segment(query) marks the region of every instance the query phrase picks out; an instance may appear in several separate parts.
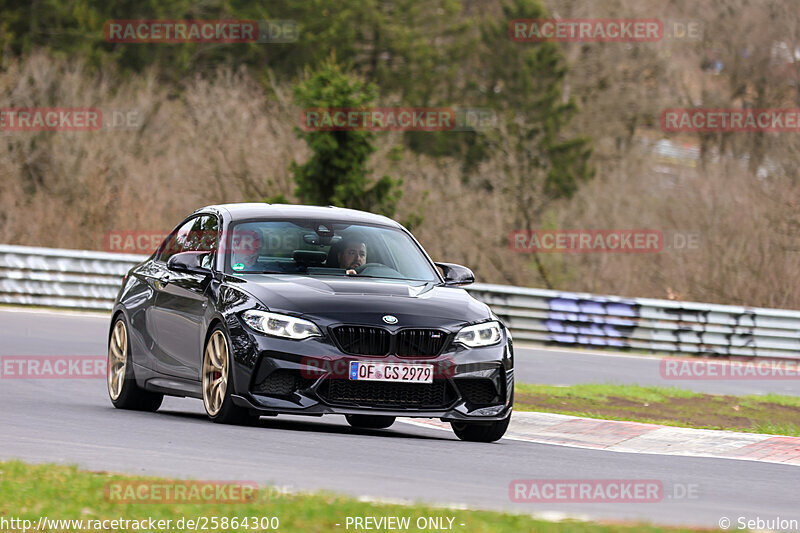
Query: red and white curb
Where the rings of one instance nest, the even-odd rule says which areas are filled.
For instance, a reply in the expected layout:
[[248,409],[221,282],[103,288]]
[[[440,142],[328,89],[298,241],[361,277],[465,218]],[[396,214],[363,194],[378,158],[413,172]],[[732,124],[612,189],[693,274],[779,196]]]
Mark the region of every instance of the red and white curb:
[[[800,437],[790,437],[716,430],[694,429],[630,422],[592,419],[558,414],[531,412],[514,412],[511,423],[504,439],[583,448],[633,453],[690,456],[751,460],[800,466]],[[404,418],[399,421],[422,427],[450,430],[450,424],[437,420]]]

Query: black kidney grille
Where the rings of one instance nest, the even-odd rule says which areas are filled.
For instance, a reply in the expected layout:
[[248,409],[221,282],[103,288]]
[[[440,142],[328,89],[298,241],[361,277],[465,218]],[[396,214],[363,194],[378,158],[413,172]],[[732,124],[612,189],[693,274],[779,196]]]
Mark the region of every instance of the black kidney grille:
[[434,356],[439,354],[443,348],[448,335],[444,332],[439,330],[415,329],[400,330],[396,335],[396,340],[395,353],[399,356]]
[[337,341],[342,350],[346,353],[357,355],[373,355],[381,356],[389,354],[391,337],[388,331],[381,328],[358,326],[341,326],[333,329]]
[[331,403],[340,403],[355,404],[363,406],[381,406],[427,408],[444,408],[452,402],[453,396],[450,392],[451,387],[443,380],[434,380],[432,384],[409,383],[395,383],[345,380],[341,379],[329,379],[320,387],[319,394],[325,400]]
[[333,329],[334,336],[341,349],[346,353],[356,355],[368,355],[383,356],[391,353],[401,356],[435,356],[442,352],[449,334],[441,330],[425,329],[407,329],[397,332],[394,336],[394,346],[392,346],[392,334],[383,328],[363,326],[340,326]]

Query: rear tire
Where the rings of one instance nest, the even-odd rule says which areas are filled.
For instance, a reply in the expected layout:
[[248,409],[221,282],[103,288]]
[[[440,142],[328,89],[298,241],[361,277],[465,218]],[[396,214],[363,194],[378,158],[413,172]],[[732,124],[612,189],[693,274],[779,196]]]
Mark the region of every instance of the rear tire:
[[395,421],[397,417],[387,416],[365,415],[346,415],[347,422],[353,427],[365,429],[384,429],[390,427]]
[[163,394],[147,391],[139,387],[136,383],[129,345],[129,336],[124,318],[121,314],[114,323],[109,340],[109,352],[107,364],[107,387],[112,404],[117,408],[121,409],[154,412],[159,408],[163,400]]
[[246,425],[251,425],[258,421],[259,415],[251,415],[248,410],[235,405],[232,398],[231,357],[230,343],[224,329],[218,324],[212,331],[207,340],[203,355],[202,382],[203,402],[208,416],[213,422],[225,424]]
[[451,422],[451,427],[458,438],[464,441],[489,443],[499,440],[505,433],[509,425],[511,418],[510,414],[506,419],[487,423],[475,422]]

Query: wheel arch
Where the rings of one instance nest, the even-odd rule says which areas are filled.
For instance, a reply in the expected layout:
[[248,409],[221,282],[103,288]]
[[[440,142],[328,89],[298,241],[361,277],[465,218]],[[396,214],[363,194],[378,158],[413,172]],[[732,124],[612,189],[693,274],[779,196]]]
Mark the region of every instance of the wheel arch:
[[206,347],[209,340],[213,332],[219,326],[226,338],[228,344],[229,356],[229,377],[234,391],[239,391],[236,387],[235,366],[233,352],[234,348],[231,340],[231,336],[225,320],[222,316],[215,315],[210,321],[206,330],[202,345],[202,350],[200,354],[200,376],[201,384],[203,378],[202,374]]
[[110,342],[112,333],[113,333],[114,326],[120,316],[124,317],[126,327],[126,331],[128,327],[128,319],[122,308],[118,308],[112,312],[112,316],[109,324],[107,342]]
[[206,330],[203,341],[202,345],[203,353],[201,353],[201,363],[202,361],[202,357],[204,357],[205,348],[212,333],[218,325],[222,327],[227,336],[230,337],[228,330],[222,317],[218,316],[214,316],[210,321]]

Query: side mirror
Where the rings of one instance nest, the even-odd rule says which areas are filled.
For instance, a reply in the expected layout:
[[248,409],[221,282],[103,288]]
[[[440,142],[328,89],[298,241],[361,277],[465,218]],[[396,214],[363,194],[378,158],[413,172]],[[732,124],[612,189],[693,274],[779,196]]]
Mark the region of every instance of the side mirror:
[[203,252],[191,251],[173,254],[167,261],[167,268],[174,271],[194,274],[207,275],[212,275],[211,269],[202,266],[203,261],[210,252],[206,251]]
[[475,282],[475,278],[473,272],[469,269],[461,265],[449,263],[435,263],[443,272],[446,286],[456,286],[467,285]]

